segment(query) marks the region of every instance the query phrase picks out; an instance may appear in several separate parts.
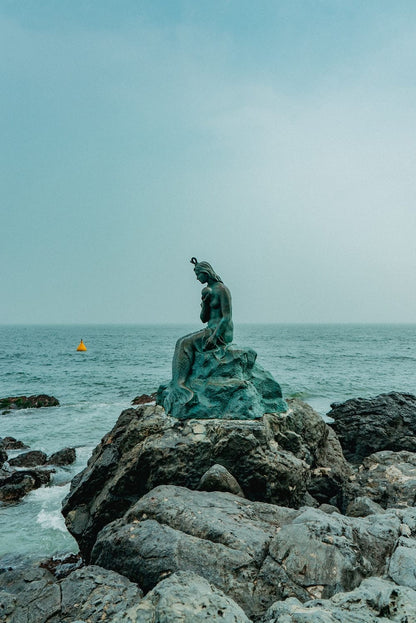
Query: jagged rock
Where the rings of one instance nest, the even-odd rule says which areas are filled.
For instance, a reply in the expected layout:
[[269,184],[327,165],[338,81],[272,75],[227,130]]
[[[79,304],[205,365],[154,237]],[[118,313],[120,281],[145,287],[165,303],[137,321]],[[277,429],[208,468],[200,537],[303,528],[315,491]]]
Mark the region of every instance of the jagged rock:
[[172,486],[160,486],[147,494],[123,517],[106,526],[99,534],[92,552],[92,562],[121,573],[147,590],[151,589],[168,573],[182,570],[196,573],[215,585],[242,607],[248,616],[259,616],[273,601],[295,596],[301,601],[306,601],[313,597],[326,598],[339,591],[352,590],[366,577],[385,574],[391,554],[400,536],[401,519],[394,513],[386,513],[365,518],[347,518],[335,513],[330,515],[313,508],[290,509],[243,499],[228,493],[191,491],[185,488]]
[[386,623],[393,621],[400,623],[410,623],[416,620],[416,591],[406,587],[399,586],[389,581],[378,578],[371,578],[363,581],[361,585],[351,592],[340,593],[327,600],[320,599],[301,604],[299,600],[293,598],[273,604],[259,623]]
[[344,403],[331,405],[332,409],[327,415],[335,420],[331,425],[338,436],[345,456],[351,463],[359,463],[368,455],[384,450],[399,451],[404,450],[416,452],[416,396],[394,392],[389,394],[382,394],[374,398],[367,399],[359,398],[349,400]]
[[29,447],[19,440],[17,440],[13,437],[7,436],[0,440],[2,447],[7,450],[25,449]]
[[50,481],[52,470],[32,469],[6,472],[3,469],[0,473],[0,500],[4,502],[13,502],[19,500],[30,491],[34,489],[46,484]]
[[55,397],[42,394],[43,395],[35,395],[27,397],[25,396],[11,397],[0,399],[0,409],[5,409],[9,410],[33,408],[37,408],[55,406],[59,406],[59,401]]
[[35,478],[29,473],[21,471],[22,472],[15,472],[3,475],[0,479],[0,500],[4,502],[13,502],[18,500],[25,496],[30,490],[37,488]]
[[[340,489],[349,469],[340,453],[335,459],[334,442],[328,436],[329,429],[319,415],[299,401],[289,401],[289,412],[280,414],[267,414],[257,420],[189,420],[179,421],[166,415],[160,406],[142,406],[124,411],[111,432],[106,435],[94,451],[87,467],[73,479],[70,492],[64,503],[63,510],[68,528],[78,542],[83,556],[87,561],[98,531],[105,525],[123,514],[140,497],[159,484],[174,484],[196,489],[204,473],[215,464],[220,464],[234,476],[248,499],[269,502],[296,508],[304,503],[311,469],[324,465],[329,479],[338,481]],[[283,448],[291,431],[297,439],[297,456]],[[327,502],[325,494],[321,502]]]
[[41,451],[33,450],[21,454],[9,460],[9,464],[14,467],[34,467],[46,464],[47,459],[47,455]]
[[280,386],[271,375],[256,363],[257,354],[252,348],[240,348],[233,344],[228,346],[206,351],[196,351],[191,373],[186,381],[186,386],[194,393],[190,400],[187,394],[181,400],[181,393],[173,383],[160,386],[157,393],[157,403],[163,406],[167,413],[178,419],[187,419],[194,418],[201,419],[210,418],[243,420],[260,418],[266,413],[283,412],[287,410],[287,405],[283,399]]
[[124,613],[120,613],[113,618],[111,623],[166,623],[170,622],[191,623],[214,622],[223,623],[250,623],[243,610],[220,590],[200,576],[190,572],[177,572],[162,581],[138,604],[130,608]]
[[92,566],[76,570],[59,583],[48,570],[34,564],[22,570],[7,571],[0,575],[0,620],[5,623],[73,623],[77,620],[84,620],[90,623],[100,623],[123,611],[140,600],[142,594],[139,588],[124,577],[114,572]]
[[76,453],[75,448],[68,447],[54,453],[48,457],[46,463],[49,464],[59,466],[63,466],[71,464],[75,461],[76,457]]
[[373,514],[379,514],[385,511],[384,510],[383,507],[375,502],[370,498],[366,496],[361,496],[352,501],[347,507],[346,511],[346,515],[352,517],[364,517]]
[[414,506],[416,498],[416,453],[404,451],[400,452],[382,451],[371,455],[365,458],[362,464],[357,471],[355,477],[344,490],[344,505],[346,506],[354,502],[358,498],[364,496],[379,504],[383,509],[410,506]]
[[221,465],[215,464],[203,475],[197,488],[204,491],[219,491],[228,492],[244,497],[244,494],[240,486],[235,478],[226,468]]

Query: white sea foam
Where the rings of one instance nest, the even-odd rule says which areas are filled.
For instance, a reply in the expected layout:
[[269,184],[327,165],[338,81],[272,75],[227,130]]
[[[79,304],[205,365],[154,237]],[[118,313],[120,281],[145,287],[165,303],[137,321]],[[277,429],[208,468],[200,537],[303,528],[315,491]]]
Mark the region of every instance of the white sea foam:
[[48,529],[57,530],[66,533],[67,531],[63,517],[59,510],[51,511],[41,510],[37,516],[36,520],[38,524],[40,524],[43,529]]
[[26,499],[31,501],[42,505],[42,509],[46,508],[50,505],[54,505],[66,495],[69,491],[70,483],[68,483],[63,486],[53,486],[41,487],[30,492]]

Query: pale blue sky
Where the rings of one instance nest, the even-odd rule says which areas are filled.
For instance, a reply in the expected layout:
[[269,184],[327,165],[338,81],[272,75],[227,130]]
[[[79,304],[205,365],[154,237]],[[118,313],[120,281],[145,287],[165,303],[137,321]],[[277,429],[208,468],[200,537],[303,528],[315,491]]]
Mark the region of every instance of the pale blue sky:
[[412,0],[257,0],[130,1],[126,0],[0,0],[1,134],[1,166],[0,323],[198,322],[200,286],[193,275],[190,257],[210,261],[232,291],[236,322],[416,322],[415,251],[416,213],[416,3]]

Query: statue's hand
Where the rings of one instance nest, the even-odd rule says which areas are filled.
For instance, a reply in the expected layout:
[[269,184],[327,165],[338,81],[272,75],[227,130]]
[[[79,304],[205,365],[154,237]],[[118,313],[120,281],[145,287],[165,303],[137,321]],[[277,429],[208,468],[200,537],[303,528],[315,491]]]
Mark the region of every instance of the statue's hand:
[[212,290],[210,287],[206,287],[202,289],[201,295],[202,301],[205,302],[210,298],[212,291]]

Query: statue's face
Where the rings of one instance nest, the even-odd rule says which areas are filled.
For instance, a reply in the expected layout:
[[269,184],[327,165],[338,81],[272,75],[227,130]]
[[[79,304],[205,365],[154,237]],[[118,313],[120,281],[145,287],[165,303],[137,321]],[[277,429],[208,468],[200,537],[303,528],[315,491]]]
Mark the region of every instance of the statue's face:
[[207,273],[201,270],[195,270],[195,272],[197,280],[201,282],[202,283],[207,283],[208,279],[208,277]]

